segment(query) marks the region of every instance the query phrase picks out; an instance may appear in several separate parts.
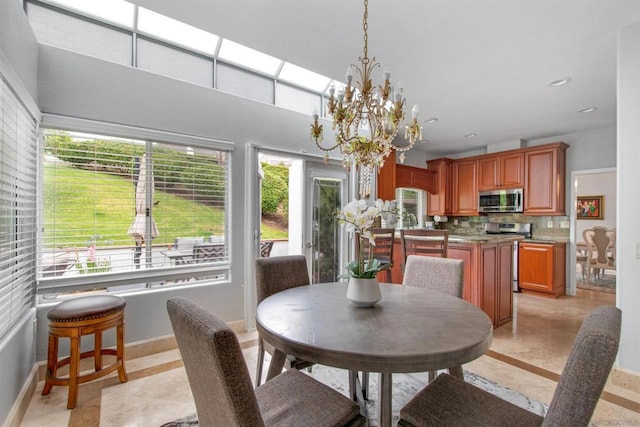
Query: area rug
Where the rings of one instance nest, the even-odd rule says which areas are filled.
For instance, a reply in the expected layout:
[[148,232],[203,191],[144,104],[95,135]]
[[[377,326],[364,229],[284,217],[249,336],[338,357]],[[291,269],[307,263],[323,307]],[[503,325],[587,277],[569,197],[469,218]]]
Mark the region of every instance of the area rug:
[[[469,371],[464,371],[465,381],[472,384],[516,405],[540,415],[545,415],[548,405],[529,398],[520,393],[495,383]],[[414,373],[410,374],[393,374],[393,394],[392,409],[393,425],[397,424],[399,411],[414,395],[426,385],[427,373]],[[319,365],[313,365],[311,373],[305,370],[301,371],[348,396],[348,371]],[[369,426],[378,426],[377,413],[377,388],[378,374],[370,374],[369,397],[367,404],[367,413],[369,420]],[[161,427],[193,427],[198,426],[197,414],[192,414],[162,425]]]
[[597,279],[593,278],[589,280],[589,284],[587,284],[581,280],[581,276],[577,276],[576,283],[577,288],[597,291],[609,293],[616,293],[616,275],[607,274],[603,274]]

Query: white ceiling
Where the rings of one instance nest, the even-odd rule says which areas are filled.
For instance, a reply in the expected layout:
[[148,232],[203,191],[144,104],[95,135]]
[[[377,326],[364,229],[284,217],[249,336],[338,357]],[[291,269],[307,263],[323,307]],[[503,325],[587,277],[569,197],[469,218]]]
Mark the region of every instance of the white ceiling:
[[[614,124],[616,116],[616,49],[617,31],[622,26],[640,21],[640,0],[369,0],[369,56],[379,60],[383,69],[390,69],[392,84],[402,80],[409,110],[413,104],[419,104],[422,121],[435,116],[440,120],[433,124],[423,123],[425,144],[418,147],[434,154],[449,154],[520,139],[529,140],[582,131]],[[347,66],[363,55],[363,2],[355,0],[130,0],[137,4],[341,81]],[[572,82],[562,87],[549,87],[548,82],[569,76]],[[586,115],[577,110],[594,106],[599,109]],[[374,74],[374,84],[381,84],[381,71]],[[470,133],[478,134],[473,138],[465,138]]]

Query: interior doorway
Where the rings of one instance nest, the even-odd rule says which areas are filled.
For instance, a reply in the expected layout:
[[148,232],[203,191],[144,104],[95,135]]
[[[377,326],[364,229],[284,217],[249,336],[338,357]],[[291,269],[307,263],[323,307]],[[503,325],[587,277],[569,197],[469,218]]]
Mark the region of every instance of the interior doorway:
[[[604,226],[608,228],[615,228],[617,223],[617,201],[616,168],[604,168],[591,170],[573,171],[570,178],[572,182],[570,200],[572,200],[570,208],[570,241],[568,261],[569,281],[567,288],[567,295],[575,295],[578,281],[583,288],[582,272],[584,267],[584,262],[578,262],[578,258],[582,253],[583,231],[594,226]],[[578,217],[578,197],[602,197],[602,218]],[[615,292],[615,271],[607,270],[605,275],[600,278],[600,283],[592,289],[597,290]]]

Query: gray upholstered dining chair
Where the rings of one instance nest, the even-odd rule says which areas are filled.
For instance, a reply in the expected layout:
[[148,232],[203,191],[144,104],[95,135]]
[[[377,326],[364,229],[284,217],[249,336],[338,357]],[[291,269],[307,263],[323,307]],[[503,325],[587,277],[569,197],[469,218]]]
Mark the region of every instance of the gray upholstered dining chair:
[[200,426],[263,426],[267,425],[308,426],[365,426],[365,419],[360,414],[360,408],[355,402],[309,376],[294,370],[285,372],[257,388],[253,388],[248,370],[236,335],[226,324],[198,305],[184,298],[172,298],[167,301],[167,309],[183,361],[196,406]]
[[[403,285],[424,288],[450,295],[459,298],[463,298],[464,278],[464,262],[461,260],[428,256],[411,255],[406,258],[405,270],[403,278]],[[463,375],[461,366],[448,368],[450,374],[462,379]],[[435,372],[429,372],[429,383],[435,378]]]
[[[463,294],[464,280],[464,262],[461,260],[418,255],[409,255],[406,260],[405,270],[403,278],[403,285],[424,288],[447,294],[455,297],[462,298]],[[363,371],[362,380],[362,392],[365,399],[368,394],[368,373]],[[455,366],[448,369],[449,373],[459,378],[463,378],[462,366]],[[428,373],[429,383],[435,378],[436,372],[432,371]]]
[[[256,282],[257,304],[258,304],[268,297],[278,292],[295,287],[309,285],[310,283],[306,259],[304,255],[291,255],[285,256],[256,259]],[[256,376],[256,386],[260,386],[262,379],[262,371],[264,363],[264,353],[266,351],[273,355],[273,346],[261,338],[263,337],[258,337],[258,352]],[[291,355],[287,355],[286,364],[286,368],[303,369],[311,366],[312,363],[298,359]]]
[[576,337],[546,415],[543,417],[528,411],[463,381],[446,374],[441,374],[402,408],[400,414],[399,426],[452,425],[459,426],[557,426],[561,425],[584,426],[588,425],[606,383],[618,350],[621,324],[621,311],[615,307],[603,306],[595,309],[585,319]]

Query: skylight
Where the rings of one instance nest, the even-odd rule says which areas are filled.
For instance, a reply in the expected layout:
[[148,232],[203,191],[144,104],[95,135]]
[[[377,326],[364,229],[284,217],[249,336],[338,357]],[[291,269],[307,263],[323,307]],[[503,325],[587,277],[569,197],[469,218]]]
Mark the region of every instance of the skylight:
[[214,55],[218,43],[219,37],[213,34],[147,9],[140,7],[138,9],[138,29],[150,34],[211,55]]
[[218,56],[221,59],[229,61],[238,65],[274,76],[282,64],[282,60],[276,58],[245,46],[234,42],[227,39],[223,39]]
[[327,77],[287,62],[286,61],[277,79],[284,81],[318,92],[323,93],[327,88],[331,82],[331,79]]
[[85,0],[48,0],[52,3],[55,3],[99,18],[108,21],[125,26],[129,28],[133,28],[134,22],[134,5],[128,1],[120,0],[93,0],[89,1]]

